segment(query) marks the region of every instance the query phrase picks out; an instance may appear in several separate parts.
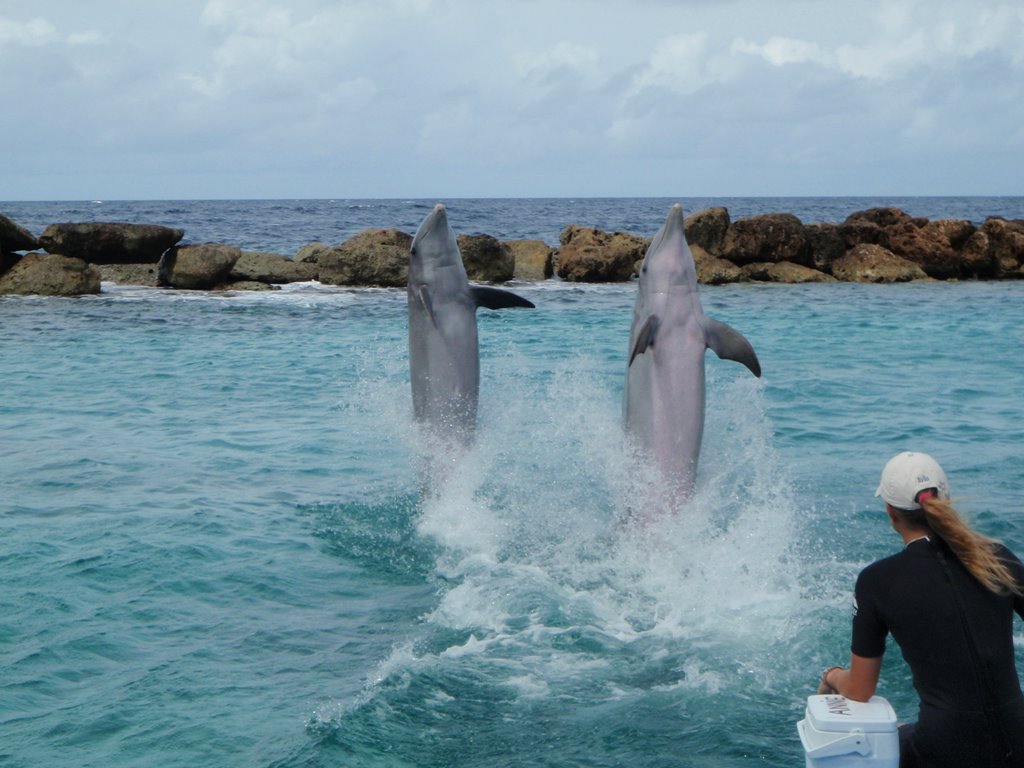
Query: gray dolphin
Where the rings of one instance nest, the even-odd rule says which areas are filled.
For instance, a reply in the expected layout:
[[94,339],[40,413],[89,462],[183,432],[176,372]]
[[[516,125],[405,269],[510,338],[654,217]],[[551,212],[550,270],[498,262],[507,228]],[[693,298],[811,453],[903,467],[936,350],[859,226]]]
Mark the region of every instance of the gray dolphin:
[[534,307],[533,303],[509,291],[469,284],[455,235],[448,222],[444,205],[438,203],[419,226],[411,246],[408,286],[409,346],[410,373],[415,419],[429,427],[437,437],[451,438],[465,445],[472,440],[476,420],[479,384],[479,364],[476,308]]
[[680,204],[674,204],[647,251],[641,268],[629,344],[629,356],[624,396],[624,419],[626,432],[656,463],[672,489],[686,497],[691,493],[694,485],[705,420],[705,386],[704,353],[710,347],[720,358],[742,362],[758,377],[761,373],[760,364],[750,343],[743,335],[729,326],[704,315],[699,298],[695,263],[685,238],[683,212]]

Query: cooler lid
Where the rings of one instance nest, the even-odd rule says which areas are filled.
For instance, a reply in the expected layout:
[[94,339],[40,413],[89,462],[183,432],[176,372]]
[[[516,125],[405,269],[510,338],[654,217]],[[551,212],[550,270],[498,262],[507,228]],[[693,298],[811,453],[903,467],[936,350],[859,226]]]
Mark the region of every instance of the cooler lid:
[[874,696],[867,702],[857,702],[836,694],[814,695],[808,697],[806,716],[811,725],[818,731],[844,733],[857,729],[867,732],[888,732],[895,731],[897,727],[896,714],[887,700],[879,696]]

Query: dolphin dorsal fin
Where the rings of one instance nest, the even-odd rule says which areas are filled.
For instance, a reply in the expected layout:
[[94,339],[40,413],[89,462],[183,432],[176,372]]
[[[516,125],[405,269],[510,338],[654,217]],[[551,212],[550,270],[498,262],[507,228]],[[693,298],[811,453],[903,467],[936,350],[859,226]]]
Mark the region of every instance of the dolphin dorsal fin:
[[514,307],[535,308],[534,304],[521,296],[506,290],[485,286],[471,286],[470,291],[476,306],[495,310]]
[[724,323],[705,316],[700,320],[704,332],[707,346],[714,351],[720,359],[736,361],[746,366],[755,376],[760,377],[761,369],[757,356],[751,344],[741,333]]
[[661,322],[659,316],[651,314],[647,319],[639,331],[635,342],[630,354],[628,365],[631,365],[633,361],[638,355],[642,354],[650,347],[654,345],[656,335]]

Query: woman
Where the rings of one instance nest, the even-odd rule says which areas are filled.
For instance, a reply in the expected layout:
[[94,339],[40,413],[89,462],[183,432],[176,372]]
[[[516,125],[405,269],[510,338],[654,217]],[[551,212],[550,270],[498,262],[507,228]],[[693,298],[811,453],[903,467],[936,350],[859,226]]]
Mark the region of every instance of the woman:
[[865,567],[856,581],[850,668],[832,667],[824,673],[818,693],[837,692],[853,700],[867,701],[876,691],[887,634],[892,634],[911,670],[920,701],[918,722],[900,726],[900,767],[1024,767],[1024,701],[1015,666],[1013,639],[1013,612],[1024,618],[1024,567],[1015,555],[995,540],[973,531],[960,517],[949,500],[946,474],[928,454],[903,452],[886,463],[876,495],[883,498],[892,526],[905,542],[903,551]]

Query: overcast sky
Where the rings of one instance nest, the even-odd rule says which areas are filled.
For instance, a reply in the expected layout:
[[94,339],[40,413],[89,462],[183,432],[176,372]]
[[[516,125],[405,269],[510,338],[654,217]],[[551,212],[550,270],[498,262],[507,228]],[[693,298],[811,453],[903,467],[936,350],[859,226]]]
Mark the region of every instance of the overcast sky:
[[0,199],[324,198],[351,197],[894,195],[1024,194],[1024,2],[1015,0],[345,0],[0,0]]

